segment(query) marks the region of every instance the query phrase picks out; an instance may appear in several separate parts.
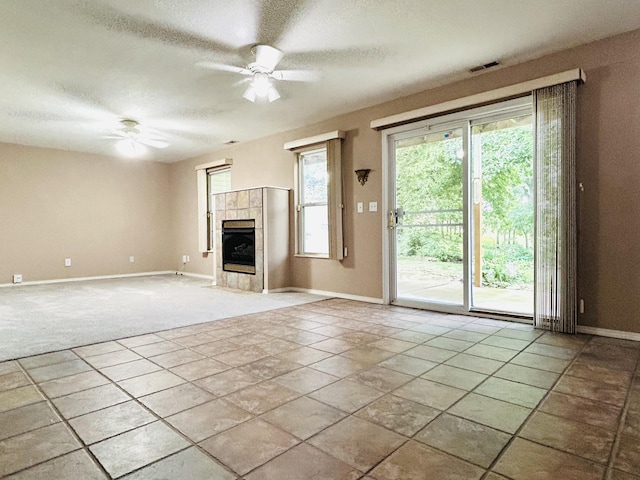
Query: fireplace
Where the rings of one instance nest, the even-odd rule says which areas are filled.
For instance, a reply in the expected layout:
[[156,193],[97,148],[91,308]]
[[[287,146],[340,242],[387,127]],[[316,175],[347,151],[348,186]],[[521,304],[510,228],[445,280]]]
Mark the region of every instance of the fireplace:
[[224,271],[251,274],[256,275],[255,250],[255,220],[222,220],[222,267]]

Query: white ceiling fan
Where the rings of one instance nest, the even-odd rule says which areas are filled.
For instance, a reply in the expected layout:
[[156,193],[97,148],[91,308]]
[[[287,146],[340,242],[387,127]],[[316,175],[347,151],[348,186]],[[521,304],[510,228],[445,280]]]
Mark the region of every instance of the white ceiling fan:
[[206,68],[237,73],[249,77],[244,80],[252,82],[242,96],[253,103],[258,98],[265,98],[272,102],[278,99],[280,95],[275,85],[276,81],[290,81],[309,82],[318,80],[317,72],[305,70],[274,70],[277,65],[283,57],[283,53],[276,48],[266,45],[255,45],[250,52],[255,55],[256,60],[245,67],[241,67],[205,61],[198,62],[198,65]]
[[114,130],[113,134],[104,138],[120,140],[116,144],[116,149],[122,154],[129,157],[140,156],[146,152],[146,146],[159,149],[166,148],[170,144],[159,136],[149,132],[141,131],[138,121],[123,118],[120,122],[120,127]]

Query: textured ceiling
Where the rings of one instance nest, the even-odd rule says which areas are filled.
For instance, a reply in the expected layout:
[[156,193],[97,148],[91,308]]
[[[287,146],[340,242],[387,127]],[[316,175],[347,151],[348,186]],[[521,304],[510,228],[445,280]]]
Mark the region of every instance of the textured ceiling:
[[[1,0],[0,9],[0,141],[117,156],[114,140],[106,139],[121,118],[132,118],[171,143],[167,149],[150,151],[149,158],[170,163],[222,148],[227,140],[248,141],[414,93],[443,82],[469,77],[468,68],[498,59],[505,66],[640,27],[640,0],[561,0],[264,0]],[[258,43],[271,45],[286,53],[277,69],[311,69],[321,76],[315,83],[277,82],[282,98],[274,103],[250,103],[242,97],[246,85],[237,85],[242,76],[231,72],[207,70],[196,65],[200,60],[245,66],[252,61],[250,47]]]

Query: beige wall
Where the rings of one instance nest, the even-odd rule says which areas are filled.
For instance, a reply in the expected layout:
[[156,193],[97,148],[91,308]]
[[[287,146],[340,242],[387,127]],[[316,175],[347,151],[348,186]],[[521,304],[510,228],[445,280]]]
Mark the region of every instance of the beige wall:
[[[0,283],[10,283],[12,273],[23,273],[25,281],[129,273],[172,269],[212,276],[214,259],[198,254],[195,165],[227,157],[233,158],[232,187],[236,189],[266,185],[292,188],[294,155],[282,149],[285,142],[338,129],[347,131],[343,155],[345,178],[345,243],[350,253],[344,261],[296,258],[292,262],[292,286],[376,298],[382,298],[382,256],[383,212],[355,214],[356,202],[382,201],[381,133],[369,129],[370,120],[577,67],[585,69],[588,82],[579,88],[578,179],[585,187],[580,199],[579,295],[585,299],[586,310],[579,320],[582,325],[640,332],[640,250],[637,246],[640,235],[640,134],[640,30],[515,66],[488,72],[460,82],[308,126],[171,165],[149,162],[136,162],[56,150],[0,144]],[[372,168],[368,184],[358,185],[353,169]],[[183,267],[180,257],[190,254],[191,262]],[[65,269],[63,259],[71,257],[74,265]],[[128,262],[129,254],[137,257],[134,265]]]
[[[636,192],[640,181],[640,106],[640,30],[566,51],[523,64],[486,73],[466,80],[302,128],[231,148],[171,166],[172,183],[181,187],[175,192],[176,218],[184,219],[177,224],[177,242],[192,251],[197,251],[195,207],[195,164],[224,157],[233,157],[233,189],[265,185],[292,187],[294,156],[282,149],[285,142],[338,129],[348,131],[344,144],[345,202],[346,210],[345,233],[349,256],[342,262],[327,260],[295,258],[293,262],[293,286],[375,298],[382,298],[382,212],[355,214],[356,202],[382,201],[382,171],[381,134],[368,128],[371,120],[577,67],[586,70],[587,83],[579,88],[578,175],[585,188],[580,198],[579,294],[585,301],[586,312],[580,317],[579,324],[604,328],[640,332],[640,250],[637,246],[640,235],[640,195]],[[353,170],[364,167],[372,169],[369,182],[363,187],[357,183]],[[199,261],[186,267],[197,273],[211,273],[207,263]]]
[[[345,174],[345,244],[350,252],[343,262],[323,259],[293,258],[293,286],[377,298],[381,298],[381,212],[354,214],[356,202],[381,201],[380,134],[369,128],[369,116],[361,112],[257,141],[238,145],[226,150],[171,165],[172,185],[178,185],[174,202],[177,209],[174,214],[179,226],[178,245],[190,252],[192,261],[184,270],[194,273],[211,275],[211,259],[198,256],[196,201],[195,165],[224,158],[232,158],[232,189],[240,189],[261,186],[270,186],[293,188],[295,154],[282,149],[285,142],[338,129],[347,130],[347,136],[343,142],[343,167]],[[360,167],[374,168],[368,183],[364,187],[359,184],[353,171]]]
[[[169,169],[167,165],[155,162],[135,162],[93,155],[14,145],[0,144],[0,283],[11,283],[13,274],[22,274],[25,282],[43,280],[167,270],[169,266],[167,254],[172,246],[169,191]],[[72,267],[64,267],[64,258],[72,258]],[[135,263],[128,263],[131,255],[135,257]]]

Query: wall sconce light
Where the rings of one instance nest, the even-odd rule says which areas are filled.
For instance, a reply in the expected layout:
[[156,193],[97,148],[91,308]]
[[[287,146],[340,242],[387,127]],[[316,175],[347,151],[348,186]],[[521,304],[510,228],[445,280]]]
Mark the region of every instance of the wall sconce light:
[[368,176],[371,170],[369,169],[357,169],[359,170],[355,170],[356,175],[359,182],[363,187],[366,182],[367,182],[368,178]]

